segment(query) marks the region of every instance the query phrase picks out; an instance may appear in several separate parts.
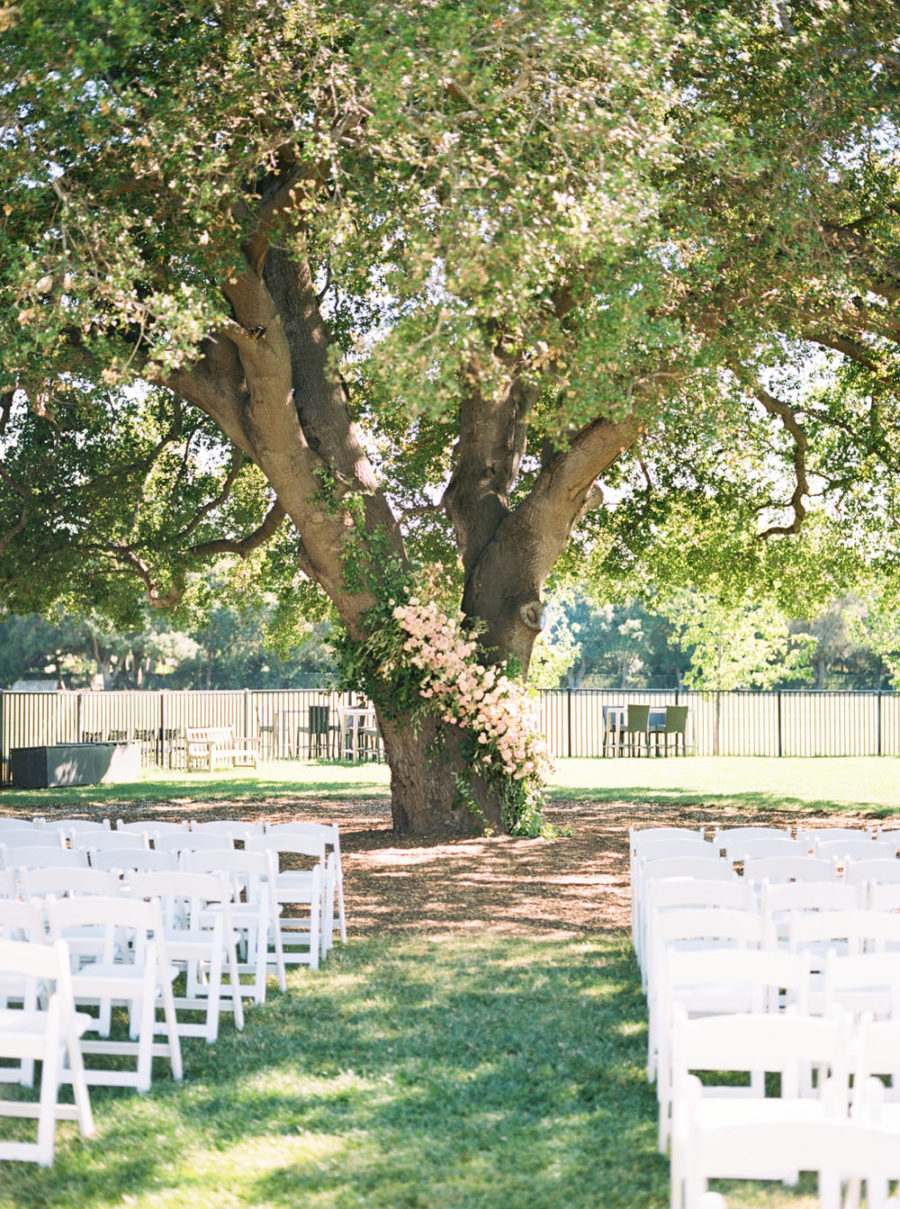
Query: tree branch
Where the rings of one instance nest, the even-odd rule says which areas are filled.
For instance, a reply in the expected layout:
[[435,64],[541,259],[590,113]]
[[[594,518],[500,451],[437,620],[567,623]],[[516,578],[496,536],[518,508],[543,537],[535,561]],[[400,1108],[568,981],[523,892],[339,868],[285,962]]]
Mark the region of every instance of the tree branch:
[[0,438],[5,434],[10,420],[15,390],[0,391]]
[[426,516],[430,515],[443,514],[444,508],[442,503],[432,504],[414,506],[402,510],[400,514],[401,519],[417,516]]
[[506,391],[493,398],[485,397],[481,392],[477,367],[473,367],[470,377],[471,386],[460,407],[460,422],[454,470],[443,497],[443,505],[455,528],[464,566],[471,567],[509,512],[509,494],[518,472],[526,448],[529,416],[539,394],[539,387],[523,378],[521,361],[517,359],[511,366]]
[[790,503],[794,518],[790,525],[780,526],[771,526],[759,535],[759,540],[764,540],[771,536],[781,534],[793,534],[799,532],[805,518],[806,510],[803,500],[809,493],[809,486],[806,474],[806,457],[808,446],[806,435],[799,423],[793,410],[786,404],[776,399],[761,387],[757,387],[754,393],[768,413],[778,417],[794,441],[794,450],[793,461],[795,477],[795,486]]
[[184,540],[191,536],[199,526],[202,520],[222,504],[229,496],[242,468],[244,456],[241,450],[235,448],[232,459],[232,465],[221,489],[216,497],[200,508],[188,526],[178,535],[179,539]]
[[4,553],[7,547],[14,537],[25,529],[28,518],[28,508],[24,507],[19,519],[0,539],[0,556]]
[[134,574],[144,584],[148,605],[152,608],[168,608],[176,606],[182,599],[184,588],[183,578],[178,575],[166,594],[160,595],[158,584],[145,560],[127,547],[119,545],[100,543],[91,543],[73,547],[81,552],[95,555],[99,554],[116,559],[121,565],[112,567],[112,573],[121,575]]
[[277,500],[267,514],[260,526],[242,539],[221,539],[199,544],[190,548],[190,553],[198,557],[228,553],[237,555],[244,558],[253,550],[269,541],[285,519],[286,512]]

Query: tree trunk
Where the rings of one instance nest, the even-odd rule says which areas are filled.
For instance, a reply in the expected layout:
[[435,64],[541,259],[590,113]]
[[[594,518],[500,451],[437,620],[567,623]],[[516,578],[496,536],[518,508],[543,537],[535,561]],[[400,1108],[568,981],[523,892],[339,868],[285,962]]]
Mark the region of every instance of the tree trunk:
[[[488,828],[496,831],[503,828],[499,807],[489,794],[482,778],[472,777],[470,765],[465,756],[465,734],[457,727],[444,725],[429,717],[416,727],[404,722],[379,717],[386,755],[391,771],[392,815],[395,831],[419,835],[436,834],[474,835]],[[457,777],[465,788],[462,793]]]

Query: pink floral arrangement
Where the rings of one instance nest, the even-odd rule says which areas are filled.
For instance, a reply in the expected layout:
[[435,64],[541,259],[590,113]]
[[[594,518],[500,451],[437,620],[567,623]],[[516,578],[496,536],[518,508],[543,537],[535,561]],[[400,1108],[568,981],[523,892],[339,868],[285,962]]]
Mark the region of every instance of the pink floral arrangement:
[[[496,668],[477,663],[477,644],[463,633],[463,613],[447,614],[434,602],[426,603],[413,596],[407,603],[394,606],[393,617],[406,636],[402,649],[409,662],[423,673],[419,692],[431,710],[445,722],[461,726],[472,732],[482,754],[474,758],[487,776],[501,770],[516,781],[532,779],[542,782],[553,769],[540,731],[535,697],[526,687]],[[394,668],[386,665],[381,670],[387,677]]]

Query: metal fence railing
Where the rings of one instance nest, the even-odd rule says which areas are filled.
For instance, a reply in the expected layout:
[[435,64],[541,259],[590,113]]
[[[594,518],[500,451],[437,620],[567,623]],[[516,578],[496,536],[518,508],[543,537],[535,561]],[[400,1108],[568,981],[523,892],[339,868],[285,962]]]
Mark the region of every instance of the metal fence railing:
[[[657,708],[677,704],[689,706],[687,749],[699,755],[809,756],[900,755],[900,696],[892,692],[795,691],[698,693],[681,690],[657,691],[591,689],[543,691],[540,695],[541,726],[555,758],[602,756],[602,708],[645,703]],[[139,742],[145,766],[180,767],[183,760],[183,731],[188,726],[231,726],[238,737],[259,738],[263,758],[297,758],[308,754],[309,706],[326,704],[335,718],[339,707],[354,704],[349,695],[326,691],[305,690],[261,691],[247,689],[231,691],[71,692],[0,692],[0,781],[8,780],[10,752],[15,748],[97,741]]]

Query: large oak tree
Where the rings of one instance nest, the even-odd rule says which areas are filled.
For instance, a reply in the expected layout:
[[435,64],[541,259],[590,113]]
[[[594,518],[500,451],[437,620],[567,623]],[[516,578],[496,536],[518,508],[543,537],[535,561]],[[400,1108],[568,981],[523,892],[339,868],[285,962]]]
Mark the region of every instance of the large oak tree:
[[[233,552],[291,608],[300,608],[308,582],[324,590],[354,644],[369,637],[375,610],[421,557],[458,568],[461,608],[478,623],[484,658],[525,668],[541,625],[543,585],[560,564],[676,581],[796,581],[799,566],[837,583],[865,564],[890,566],[897,445],[898,230],[897,129],[900,10],[892,1],[558,0],[492,6],[459,0],[32,0],[2,13],[0,300],[3,328],[0,419],[0,591],[9,610],[37,610],[60,598],[126,614],[137,583],[152,606],[175,606],[191,594],[190,566]],[[383,710],[396,827],[421,831],[472,826],[456,799],[454,727]],[[443,726],[442,759],[428,758]],[[483,818],[499,818],[488,793]]]

